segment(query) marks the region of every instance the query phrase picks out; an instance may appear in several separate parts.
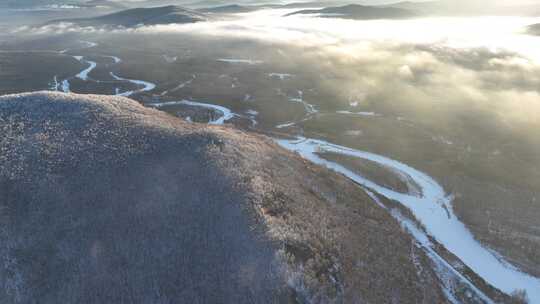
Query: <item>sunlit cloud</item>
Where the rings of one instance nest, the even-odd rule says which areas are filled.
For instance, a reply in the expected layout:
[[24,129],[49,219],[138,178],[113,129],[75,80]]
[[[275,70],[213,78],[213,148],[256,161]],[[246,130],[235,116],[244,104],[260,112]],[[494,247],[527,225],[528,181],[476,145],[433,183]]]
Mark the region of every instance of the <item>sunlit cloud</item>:
[[[335,95],[336,102],[345,101],[354,96],[365,105],[391,107],[392,111],[442,120],[459,119],[459,113],[466,111],[481,111],[493,117],[494,122],[509,123],[514,127],[521,126],[525,130],[527,124],[540,124],[540,37],[525,34],[526,25],[540,23],[540,18],[510,17],[425,18],[410,20],[375,20],[365,21],[298,16],[282,17],[292,10],[264,10],[251,13],[239,14],[235,18],[209,22],[148,26],[110,31],[94,28],[77,28],[72,25],[64,24],[43,28],[37,31],[59,33],[77,31],[88,33],[118,33],[134,35],[190,35],[201,38],[242,39],[257,41],[278,49],[280,45],[290,47],[301,47],[302,53],[294,62],[309,68],[312,75],[321,75],[318,86]],[[287,55],[282,54],[276,61],[285,60]]]
[[344,44],[365,41],[371,41],[391,43],[435,44],[456,48],[474,48],[483,47],[495,52],[506,50],[516,52],[540,62],[540,55],[537,50],[540,49],[540,40],[525,33],[527,26],[536,23],[540,23],[540,18],[510,17],[423,18],[410,20],[372,20],[366,21],[298,16],[281,17],[294,10],[263,10],[252,13],[238,14],[240,19],[180,25],[161,25],[137,28],[136,31],[148,33],[155,32],[173,32],[191,33],[199,35],[228,36],[240,37],[287,43],[304,44],[330,45],[339,43]]

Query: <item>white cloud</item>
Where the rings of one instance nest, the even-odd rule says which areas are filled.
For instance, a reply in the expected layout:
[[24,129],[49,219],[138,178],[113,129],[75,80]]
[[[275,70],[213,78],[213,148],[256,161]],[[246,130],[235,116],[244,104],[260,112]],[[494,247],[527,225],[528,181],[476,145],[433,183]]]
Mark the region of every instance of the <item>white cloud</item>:
[[403,65],[398,69],[398,73],[402,78],[406,79],[410,79],[414,77],[413,71],[411,69],[408,65]]
[[[540,105],[537,98],[540,85],[540,39],[520,32],[526,24],[540,22],[540,18],[494,17],[454,18],[428,18],[413,20],[384,20],[358,21],[338,19],[299,17],[281,17],[291,10],[267,10],[238,15],[238,19],[179,25],[144,26],[136,29],[119,29],[116,33],[143,34],[188,34],[197,37],[237,38],[250,39],[274,46],[302,47],[302,56],[295,59],[305,61],[304,65],[318,67],[317,73],[321,70],[327,70],[329,75],[339,76],[321,78],[320,85],[348,103],[350,98],[358,92],[363,92],[362,103],[379,103],[391,100],[394,111],[411,111],[435,117],[433,103],[443,104],[439,119],[453,119],[452,111],[458,112],[468,108],[487,112],[502,120],[510,119],[514,122],[531,123],[536,119],[540,123]],[[45,28],[41,31],[64,32],[78,30],[88,32],[108,32],[92,28],[73,28],[66,24],[55,28]],[[516,106],[518,100],[524,101]]]

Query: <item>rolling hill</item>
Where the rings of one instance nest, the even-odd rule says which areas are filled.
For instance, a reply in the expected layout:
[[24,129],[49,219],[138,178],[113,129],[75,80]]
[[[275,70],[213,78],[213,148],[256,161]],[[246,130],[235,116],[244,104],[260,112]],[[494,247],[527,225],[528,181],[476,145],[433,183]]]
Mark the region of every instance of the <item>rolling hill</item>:
[[119,2],[108,0],[90,0],[83,3],[78,4],[78,6],[86,8],[92,8],[111,9],[115,9],[119,10],[122,9],[126,9],[127,7]]
[[352,4],[348,5],[335,7],[328,7],[321,9],[310,9],[297,11],[286,15],[287,16],[303,14],[315,14],[319,17],[326,17],[350,19],[364,20],[377,19],[396,19],[411,18],[417,15],[412,11],[400,8],[367,6]]
[[238,13],[243,13],[255,11],[261,9],[261,7],[257,6],[246,6],[234,4],[230,5],[228,5],[213,7],[199,9],[199,11],[203,12],[204,13],[219,13],[223,14]]
[[350,303],[359,300],[374,303],[390,303],[391,298],[406,303],[447,303],[424,250],[414,246],[411,238],[391,216],[354,183],[337,174],[307,162],[300,157],[281,148],[272,139],[223,126],[190,123],[122,97],[39,92],[0,97],[0,204],[0,280],[5,285],[0,291],[0,303],[123,303],[175,303],[180,299],[187,303]]
[[178,24],[199,22],[208,20],[208,17],[202,13],[177,6],[163,6],[165,7],[142,8],[137,8],[125,10],[101,16],[89,18],[66,19],[56,20],[47,24],[52,24],[66,22],[75,24],[79,26],[110,27],[135,27],[141,25]]
[[496,1],[483,1],[451,0],[439,0],[437,1],[416,2],[410,1],[405,1],[383,6],[384,7],[391,7],[411,10],[423,15],[434,16],[519,16],[540,16],[540,5],[536,4],[526,4],[502,5]]

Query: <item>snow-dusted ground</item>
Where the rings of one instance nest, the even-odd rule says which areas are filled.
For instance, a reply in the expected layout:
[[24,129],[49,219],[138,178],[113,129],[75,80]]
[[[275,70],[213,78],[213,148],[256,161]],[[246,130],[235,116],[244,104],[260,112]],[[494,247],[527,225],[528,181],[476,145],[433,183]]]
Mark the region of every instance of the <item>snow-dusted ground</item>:
[[[426,228],[426,232],[456,256],[476,273],[490,284],[508,294],[518,289],[525,289],[532,303],[540,303],[540,280],[522,272],[509,264],[476,241],[471,233],[459,219],[454,215],[451,203],[452,199],[436,181],[424,173],[395,160],[379,155],[332,144],[321,140],[301,138],[294,140],[277,140],[279,144],[286,149],[297,152],[303,157],[317,164],[325,166],[342,174],[357,183],[389,199],[400,203],[412,211],[417,220]],[[337,163],[324,159],[316,154],[323,152],[330,152],[371,161],[401,173],[414,181],[420,189],[420,195],[416,195],[400,193],[375,183]],[[422,244],[432,249],[432,245],[425,240],[418,240]],[[419,239],[418,235],[411,231],[412,235]]]

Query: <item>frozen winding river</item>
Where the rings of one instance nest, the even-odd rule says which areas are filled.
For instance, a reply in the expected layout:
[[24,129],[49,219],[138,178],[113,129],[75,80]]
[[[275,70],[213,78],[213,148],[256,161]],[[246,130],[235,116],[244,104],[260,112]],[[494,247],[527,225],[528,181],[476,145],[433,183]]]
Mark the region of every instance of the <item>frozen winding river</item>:
[[[364,188],[374,192],[391,200],[400,203],[411,211],[415,217],[425,228],[425,232],[412,220],[407,218],[394,210],[388,210],[409,232],[424,249],[429,257],[452,275],[475,291],[478,297],[487,303],[493,303],[491,299],[435,252],[435,245],[429,240],[430,236],[455,255],[478,275],[493,286],[508,294],[520,289],[525,289],[532,303],[540,302],[540,280],[534,277],[522,272],[508,263],[500,256],[483,246],[475,240],[472,234],[453,212],[452,201],[452,196],[447,194],[441,185],[428,175],[401,162],[380,155],[333,144],[323,140],[304,138],[295,139],[276,139],[277,143],[285,149],[298,153],[304,158],[342,174]],[[420,189],[420,194],[402,193],[380,185],[372,181],[336,162],[322,158],[319,154],[324,152],[338,154],[359,159],[369,160],[381,166],[392,170],[414,182]],[[223,106],[189,101],[155,103],[154,107],[163,107],[168,105],[183,104],[215,109],[222,114],[222,119],[216,119],[208,123],[215,124],[221,124],[237,115]],[[376,196],[371,197],[378,203]],[[446,285],[447,291],[451,287]]]
[[[324,166],[342,174],[357,183],[389,199],[400,203],[411,211],[419,222],[426,228],[426,232],[456,256],[476,273],[490,284],[508,294],[519,289],[525,289],[532,303],[540,303],[540,280],[520,271],[499,257],[476,241],[471,233],[455,215],[451,206],[452,197],[447,195],[442,187],[431,177],[407,165],[380,155],[344,147],[320,140],[305,138],[301,138],[294,140],[276,140],[282,147],[295,152],[314,163]],[[371,181],[343,166],[335,162],[324,159],[317,154],[329,152],[356,158],[368,160],[401,173],[413,180],[421,188],[421,196],[400,193]],[[405,225],[420,243],[427,244],[421,235],[411,230],[410,223]]]
[[[304,158],[342,174],[365,189],[369,189],[368,193],[377,202],[371,191],[401,204],[412,212],[415,217],[425,228],[425,232],[409,219],[389,210],[392,214],[409,232],[425,250],[427,254],[434,262],[442,264],[461,280],[470,286],[485,303],[493,302],[435,252],[434,247],[428,236],[434,239],[455,255],[488,283],[508,294],[519,289],[525,289],[532,303],[540,303],[540,280],[518,270],[475,240],[472,234],[453,212],[452,199],[436,181],[426,174],[398,161],[379,155],[333,144],[322,140],[306,138],[290,139],[276,139],[277,143],[285,149],[299,153]],[[398,192],[378,184],[333,161],[322,158],[319,154],[324,152],[334,153],[354,158],[368,160],[395,171],[413,181],[419,186],[421,194],[417,195]],[[221,113],[221,117],[208,122],[212,124],[222,124],[236,116],[243,116],[234,113],[229,109],[219,105],[183,100],[158,103],[148,105],[158,108],[179,104],[209,108]],[[121,92],[117,89],[116,95],[130,96],[136,93],[153,90],[157,85],[147,81],[123,78],[110,71],[113,80],[132,83],[140,89]],[[74,77],[87,81],[91,80],[88,75],[98,65],[80,56],[72,56],[79,61],[90,65]],[[60,82],[55,78],[55,89],[70,92],[69,78]],[[299,97],[291,101],[304,103],[308,115],[318,112],[314,107],[304,102],[300,92]],[[112,58],[115,64],[122,62],[120,58],[112,56],[102,56]],[[98,45],[87,41],[88,48]],[[237,63],[238,61],[220,59],[220,61]],[[349,114],[369,115],[363,112]],[[295,124],[291,122],[276,127]],[[451,293],[448,300],[453,301]]]
[[[80,62],[88,65],[89,66],[74,76],[70,78],[65,79],[60,82],[58,82],[57,76],[54,77],[53,86],[52,85],[53,90],[60,90],[66,93],[71,92],[71,88],[70,79],[77,78],[84,81],[104,82],[101,80],[95,80],[90,78],[89,75],[97,66],[96,62],[88,60],[83,56],[75,55],[73,58]],[[115,95],[128,97],[134,94],[153,90],[157,86],[153,83],[141,80],[124,78],[117,75],[111,71],[110,74],[114,81],[131,83],[139,89],[129,90],[121,93],[117,87]],[[122,62],[121,58],[114,56],[106,55],[102,55],[98,57],[109,58],[113,60],[113,64],[118,64]],[[79,49],[86,49],[98,46],[98,44],[93,42],[82,41],[86,46]],[[70,50],[69,49],[58,52],[60,54],[64,54]]]

